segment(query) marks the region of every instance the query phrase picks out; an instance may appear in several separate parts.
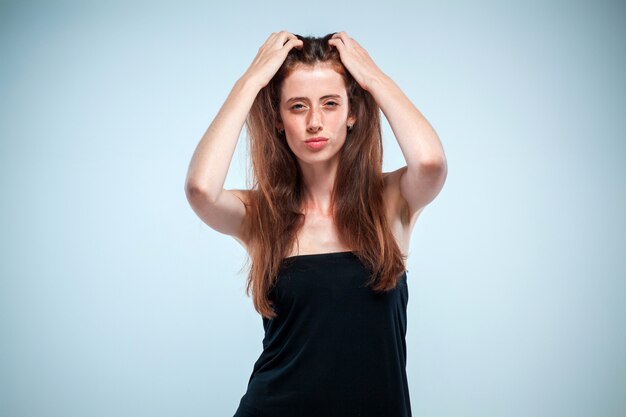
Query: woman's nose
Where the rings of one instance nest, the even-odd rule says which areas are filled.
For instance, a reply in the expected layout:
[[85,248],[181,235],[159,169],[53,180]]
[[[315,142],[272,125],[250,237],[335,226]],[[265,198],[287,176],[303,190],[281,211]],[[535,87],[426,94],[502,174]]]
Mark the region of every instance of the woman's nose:
[[321,110],[313,108],[310,112],[310,114],[308,122],[308,129],[310,130],[317,131],[322,125],[322,121]]

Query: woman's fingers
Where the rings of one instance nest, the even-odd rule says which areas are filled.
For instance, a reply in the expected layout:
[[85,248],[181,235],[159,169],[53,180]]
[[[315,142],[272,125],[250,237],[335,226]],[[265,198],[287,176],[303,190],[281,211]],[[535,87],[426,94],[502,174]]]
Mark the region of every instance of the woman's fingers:
[[339,38],[332,38],[328,40],[328,44],[332,46],[336,47],[339,52],[342,52],[345,47],[345,46],[341,39]]
[[331,45],[336,47],[339,52],[343,52],[346,47],[351,45],[352,39],[348,37],[346,32],[342,31],[332,35],[328,42]]
[[284,31],[277,32],[275,38],[275,44],[276,44],[281,47],[285,46],[289,40],[294,39],[298,40],[298,38],[290,32],[283,30]]
[[344,45],[348,45],[352,39],[351,39],[345,31],[341,31],[341,32],[336,33],[330,38],[333,39],[339,39]]
[[303,41],[294,36],[294,37],[287,40],[283,46],[284,47],[286,47],[287,51],[291,49],[292,47],[301,48],[303,45]]
[[260,80],[262,86],[266,86],[284,61],[289,51],[294,47],[301,48],[303,43],[300,39],[291,33],[286,31],[279,32],[273,32],[259,49],[256,56],[247,71],[247,74],[255,79]]

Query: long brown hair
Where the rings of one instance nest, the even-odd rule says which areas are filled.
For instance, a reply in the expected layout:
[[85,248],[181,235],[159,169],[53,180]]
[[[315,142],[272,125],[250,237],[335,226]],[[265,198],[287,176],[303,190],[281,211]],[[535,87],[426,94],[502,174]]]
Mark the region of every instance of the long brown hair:
[[248,296],[252,290],[254,307],[263,316],[269,319],[277,316],[267,295],[275,283],[284,257],[288,255],[304,222],[304,215],[301,211],[303,192],[302,174],[296,157],[281,134],[276,130],[276,122],[280,120],[279,107],[283,80],[297,68],[321,63],[329,65],[343,77],[348,95],[350,114],[357,117],[353,129],[347,133],[346,141],[340,152],[340,161],[331,198],[333,217],[342,242],[353,251],[372,274],[367,284],[375,291],[387,291],[394,288],[405,269],[406,256],[402,254],[388,225],[383,197],[382,159],[383,155],[379,107],[370,93],[361,88],[344,66],[336,49],[327,43],[334,33],[321,38],[296,36],[303,41],[303,47],[291,49],[282,65],[270,82],[261,89],[254,101],[246,121],[248,144],[254,175],[246,203],[246,214],[243,229],[251,261],[246,290]]

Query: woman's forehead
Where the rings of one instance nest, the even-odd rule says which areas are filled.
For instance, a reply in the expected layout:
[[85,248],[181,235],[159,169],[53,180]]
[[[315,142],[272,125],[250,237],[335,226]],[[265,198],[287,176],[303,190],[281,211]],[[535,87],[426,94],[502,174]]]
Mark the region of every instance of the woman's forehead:
[[330,94],[346,95],[345,85],[342,76],[330,67],[322,66],[316,66],[314,67],[305,67],[294,70],[289,76],[284,79],[282,87],[282,99],[286,100],[292,97],[297,96],[307,97],[312,99],[321,97]]

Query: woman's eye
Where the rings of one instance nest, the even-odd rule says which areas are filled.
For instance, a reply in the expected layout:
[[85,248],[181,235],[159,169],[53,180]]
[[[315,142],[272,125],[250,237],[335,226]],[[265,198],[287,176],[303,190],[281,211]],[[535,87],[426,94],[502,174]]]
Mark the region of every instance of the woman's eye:
[[[296,104],[289,108],[293,110],[298,110],[302,107],[305,107],[301,104]],[[331,102],[327,102],[326,105],[331,105],[331,107],[335,107],[339,104],[333,101],[329,101]],[[299,106],[301,107],[298,107]]]

